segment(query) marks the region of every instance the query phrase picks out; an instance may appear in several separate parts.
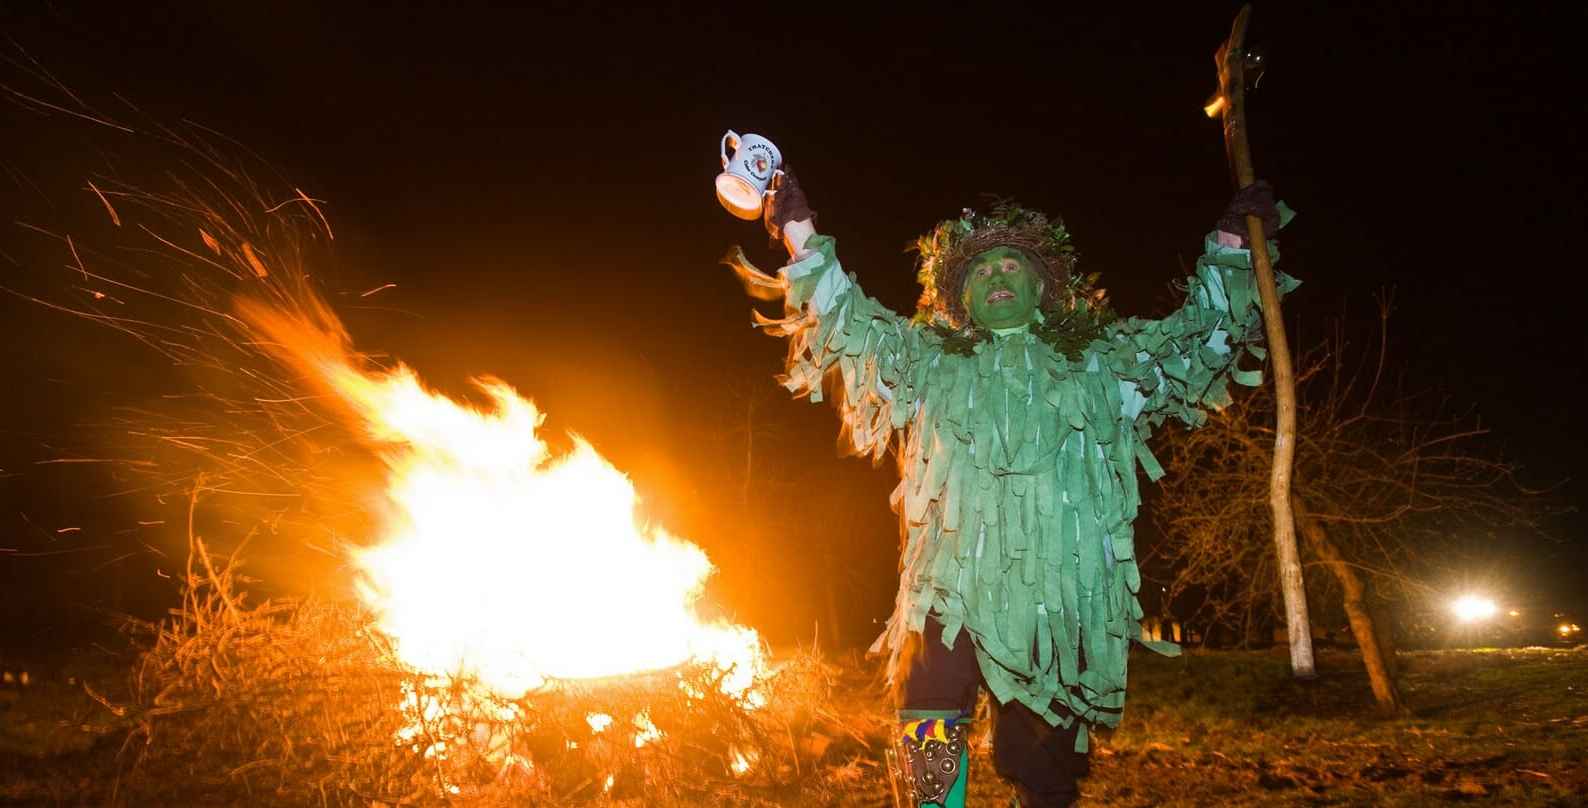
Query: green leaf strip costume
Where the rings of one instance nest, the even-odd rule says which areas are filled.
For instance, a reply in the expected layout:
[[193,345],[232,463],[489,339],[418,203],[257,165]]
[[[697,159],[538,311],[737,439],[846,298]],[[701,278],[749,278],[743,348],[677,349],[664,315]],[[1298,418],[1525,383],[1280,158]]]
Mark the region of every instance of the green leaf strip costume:
[[[829,376],[849,443],[856,453],[880,459],[898,435],[901,479],[890,500],[904,531],[900,584],[893,614],[873,649],[890,651],[890,675],[897,675],[908,632],[920,632],[929,612],[938,613],[947,639],[966,629],[987,685],[1000,702],[1018,700],[1056,726],[1075,720],[1116,727],[1124,705],[1129,641],[1141,641],[1138,573],[1132,527],[1140,503],[1136,466],[1155,480],[1164,473],[1146,445],[1152,429],[1171,416],[1193,426],[1230,401],[1226,383],[1259,384],[1260,370],[1240,370],[1238,361],[1246,352],[1261,360],[1260,304],[1248,251],[1222,245],[1210,233],[1179,310],[1161,319],[1126,318],[1113,321],[1072,359],[1026,329],[990,335],[967,352],[945,352],[943,330],[900,316],[864,294],[840,266],[832,237],[814,236],[799,257],[773,277],[759,272],[738,256],[729,256],[754,294],[782,290],[786,317],[775,320],[756,314],[757,325],[790,339],[784,386],[819,403]],[[1172,644],[1143,642],[1161,652],[1179,653]],[[1297,281],[1281,274],[1281,292],[1295,288]]]

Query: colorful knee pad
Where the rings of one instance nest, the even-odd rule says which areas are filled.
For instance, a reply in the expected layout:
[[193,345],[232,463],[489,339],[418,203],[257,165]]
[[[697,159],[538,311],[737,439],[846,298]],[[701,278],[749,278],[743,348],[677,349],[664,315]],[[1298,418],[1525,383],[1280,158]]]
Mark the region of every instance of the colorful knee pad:
[[930,711],[900,711],[900,734],[897,740],[897,767],[903,794],[911,807],[938,806],[942,808],[964,808],[969,751],[968,738],[969,720],[961,714]]

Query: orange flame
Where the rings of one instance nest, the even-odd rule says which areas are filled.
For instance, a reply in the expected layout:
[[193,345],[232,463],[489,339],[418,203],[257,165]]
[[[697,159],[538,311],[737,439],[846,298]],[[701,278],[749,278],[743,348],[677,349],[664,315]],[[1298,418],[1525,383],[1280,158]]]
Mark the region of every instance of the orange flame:
[[536,434],[544,415],[503,381],[485,378],[474,381],[493,406],[477,409],[426,389],[413,371],[401,365],[390,371],[362,370],[339,323],[319,300],[296,315],[248,300],[238,304],[243,317],[274,342],[283,359],[331,390],[347,405],[387,464],[381,535],[352,556],[363,577],[358,591],[405,664],[434,675],[470,674],[501,697],[515,699],[555,679],[611,676],[664,668],[693,660],[713,663],[725,672],[722,688],[744,698],[762,664],[758,635],[748,628],[700,622],[692,607],[713,567],[701,549],[641,520],[635,489],[627,478],[577,435],[571,452],[555,458]]

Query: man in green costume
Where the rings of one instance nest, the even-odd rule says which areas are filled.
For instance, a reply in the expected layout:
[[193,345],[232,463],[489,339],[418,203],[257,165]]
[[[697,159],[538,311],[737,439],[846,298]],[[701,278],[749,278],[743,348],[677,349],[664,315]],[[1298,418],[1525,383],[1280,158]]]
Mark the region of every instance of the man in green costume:
[[[1009,204],[941,223],[918,243],[923,293],[916,318],[903,318],[862,293],[837,260],[833,238],[816,234],[806,197],[790,173],[766,210],[767,230],[785,243],[792,260],[773,277],[734,259],[751,292],[785,298],[785,318],[756,322],[791,340],[784,386],[819,402],[828,376],[853,450],[879,459],[897,436],[902,480],[890,499],[902,522],[901,578],[894,611],[874,650],[889,652],[890,676],[900,692],[899,772],[911,805],[964,805],[967,724],[980,686],[995,698],[994,765],[1014,786],[1024,808],[1072,804],[1086,770],[1087,727],[1117,725],[1124,705],[1128,646],[1134,640],[1167,654],[1179,648],[1142,639],[1133,522],[1139,506],[1137,464],[1154,480],[1164,473],[1145,444],[1153,428],[1172,416],[1194,427],[1229,401],[1227,383],[1258,384],[1260,371],[1240,368],[1243,353],[1262,358],[1259,298],[1244,241],[1246,213],[1260,215],[1275,230],[1289,215],[1261,182],[1236,196],[1185,283],[1186,303],[1164,319],[1116,318],[1092,278],[1075,274],[1076,253],[1063,222]],[[1281,292],[1297,284],[1281,274]]]

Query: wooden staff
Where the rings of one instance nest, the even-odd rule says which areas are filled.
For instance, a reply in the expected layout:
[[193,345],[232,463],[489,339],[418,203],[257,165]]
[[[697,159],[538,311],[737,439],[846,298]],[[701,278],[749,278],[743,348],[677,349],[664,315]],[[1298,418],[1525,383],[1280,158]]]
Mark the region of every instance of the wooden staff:
[[[1269,491],[1277,556],[1285,606],[1293,675],[1299,678],[1316,677],[1304,583],[1297,548],[1294,517],[1291,502],[1291,481],[1295,450],[1296,408],[1294,371],[1273,271],[1261,218],[1247,215],[1248,241],[1258,282],[1269,353],[1272,359],[1277,410],[1277,423]],[[1245,70],[1249,59],[1243,45],[1252,5],[1244,5],[1236,18],[1229,38],[1216,53],[1220,94],[1206,110],[1210,116],[1222,112],[1227,155],[1239,190],[1256,181],[1244,119]]]

